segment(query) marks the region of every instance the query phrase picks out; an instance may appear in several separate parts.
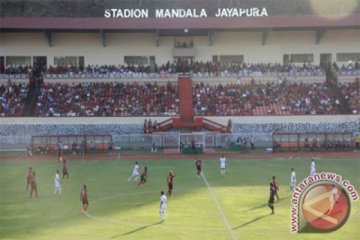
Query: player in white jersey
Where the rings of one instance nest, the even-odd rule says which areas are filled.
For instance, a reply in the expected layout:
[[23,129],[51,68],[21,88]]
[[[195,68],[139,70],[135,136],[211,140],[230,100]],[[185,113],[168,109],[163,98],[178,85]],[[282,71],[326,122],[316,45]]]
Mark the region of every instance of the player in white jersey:
[[133,181],[137,181],[139,177],[139,163],[136,161],[134,166],[132,174],[128,179],[128,181],[135,180]]
[[56,170],[56,172],[54,180],[54,186],[55,190],[54,191],[54,195],[58,194],[61,195],[61,188],[60,179],[59,170]]
[[294,168],[291,168],[291,173],[290,184],[290,188],[293,192],[296,186],[297,181],[296,180],[296,174]]
[[341,193],[338,188],[334,185],[331,187],[333,187],[331,193],[329,210],[327,214],[328,215],[332,213],[335,207],[334,205],[336,204],[337,206],[338,211],[334,212],[335,213],[340,212],[342,211],[340,202],[339,200]]
[[167,202],[167,198],[165,194],[164,195],[164,191],[161,191],[160,204],[160,217],[161,221],[164,221],[165,219],[165,214]]
[[310,175],[312,176],[316,174],[316,168],[314,159],[312,157],[311,161],[310,170]]
[[221,176],[225,176],[226,164],[227,160],[225,156],[223,155],[219,158],[220,164],[220,168]]

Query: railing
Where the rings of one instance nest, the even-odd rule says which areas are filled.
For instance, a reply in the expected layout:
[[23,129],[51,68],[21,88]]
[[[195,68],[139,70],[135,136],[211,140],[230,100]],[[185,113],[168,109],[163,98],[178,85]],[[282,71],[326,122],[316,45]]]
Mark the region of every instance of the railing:
[[[98,73],[74,73],[70,72],[65,74],[45,74],[44,78],[49,80],[72,79],[130,79],[134,78],[139,79],[146,79],[165,78],[163,79],[175,78],[177,79],[178,75],[183,73],[171,73],[167,72],[155,73],[139,73],[135,72],[117,73],[106,73],[102,74]],[[275,77],[279,78],[292,77],[325,77],[325,72],[321,70],[317,71],[301,71],[277,72],[272,72],[248,71],[244,70],[237,73],[233,73],[228,71],[224,71],[220,73],[204,72],[197,72],[199,73],[189,72],[189,73],[192,78],[230,78],[253,77]],[[29,74],[0,74],[0,80],[16,80],[29,79]],[[339,71],[337,76],[360,76],[360,70],[350,70],[348,71]]]

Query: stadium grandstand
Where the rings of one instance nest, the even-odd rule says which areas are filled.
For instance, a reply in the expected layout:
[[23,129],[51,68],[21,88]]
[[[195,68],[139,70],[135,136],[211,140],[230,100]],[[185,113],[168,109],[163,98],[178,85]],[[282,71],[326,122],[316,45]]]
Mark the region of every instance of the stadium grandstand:
[[[171,0],[77,1],[3,0],[0,4],[1,55],[0,60],[1,101],[0,110],[2,126],[25,125],[27,131],[7,130],[2,131],[2,142],[20,140],[23,149],[32,140],[28,137],[38,132],[30,129],[38,122],[51,122],[48,118],[55,118],[53,124],[67,125],[72,123],[76,129],[91,124],[96,130],[105,119],[109,128],[103,131],[93,130],[98,134],[112,134],[115,140],[120,139],[118,133],[131,135],[135,132],[120,129],[136,129],[136,137],[148,133],[209,131],[224,134],[237,134],[233,139],[241,137],[257,140],[266,135],[264,146],[271,146],[271,134],[278,131],[278,124],[288,124],[299,132],[307,132],[309,128],[318,132],[353,132],[354,138],[359,132],[360,95],[359,2],[349,0],[344,3],[337,1],[327,4],[323,1],[302,0],[289,4],[284,0],[269,1]],[[245,131],[252,124],[266,124],[263,132]],[[317,127],[319,122],[329,122],[340,128]],[[74,131],[59,131],[66,135]],[[291,117],[302,120],[294,123]],[[119,129],[115,134],[113,123]],[[27,123],[15,119],[28,119]],[[59,134],[49,131],[49,135]],[[115,142],[119,146],[125,143]],[[163,145],[163,140],[157,140]],[[210,145],[216,145],[213,140]]]

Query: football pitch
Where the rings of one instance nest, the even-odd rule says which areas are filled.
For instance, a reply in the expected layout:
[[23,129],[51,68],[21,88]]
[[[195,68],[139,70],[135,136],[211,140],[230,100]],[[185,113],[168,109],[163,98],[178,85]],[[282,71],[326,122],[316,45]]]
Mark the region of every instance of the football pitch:
[[[310,174],[310,159],[242,159],[228,158],[226,176],[220,176],[219,162],[217,158],[203,160],[203,176],[199,179],[195,176],[194,157],[185,155],[183,159],[162,159],[143,159],[123,160],[116,157],[112,160],[67,160],[70,178],[61,182],[63,193],[61,197],[54,195],[54,176],[57,169],[61,171],[62,165],[55,160],[43,161],[26,161],[17,156],[14,161],[0,161],[0,239],[35,239],[39,240],[58,239],[90,239],[192,239],[208,240],[275,239],[357,239],[360,235],[360,201],[352,202],[351,214],[346,224],[333,233],[295,234],[290,233],[290,204],[291,192],[289,188],[290,168],[295,167],[298,183]],[[360,158],[358,159],[322,159],[316,160],[317,171],[328,171],[340,174],[360,191]],[[160,190],[167,191],[166,177],[171,170],[175,172],[173,196],[168,199],[165,223],[159,221]],[[135,182],[128,182],[135,161],[139,161],[141,171],[145,165],[149,170],[148,182],[143,186],[137,187]],[[269,194],[269,184],[272,176],[276,176],[280,189],[279,193],[280,201],[275,203],[275,215],[270,215],[271,211],[267,205]],[[26,177],[29,166],[36,170],[39,197],[30,199],[26,187]],[[89,211],[87,215],[81,212],[80,191],[83,184],[88,185],[89,203]]]

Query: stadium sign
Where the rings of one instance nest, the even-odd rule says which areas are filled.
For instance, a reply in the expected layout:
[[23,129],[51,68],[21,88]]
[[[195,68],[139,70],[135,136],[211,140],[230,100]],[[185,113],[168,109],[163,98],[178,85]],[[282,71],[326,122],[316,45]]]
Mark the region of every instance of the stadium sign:
[[[199,9],[184,9],[180,8],[176,9],[155,9],[151,16],[155,18],[200,18],[215,17],[219,18],[248,17],[267,17],[268,13],[266,8],[259,8],[255,7],[251,8],[218,8],[216,12],[209,15],[205,8]],[[107,18],[150,18],[149,9],[120,9],[114,8],[112,9],[105,9],[104,13],[104,17]]]

